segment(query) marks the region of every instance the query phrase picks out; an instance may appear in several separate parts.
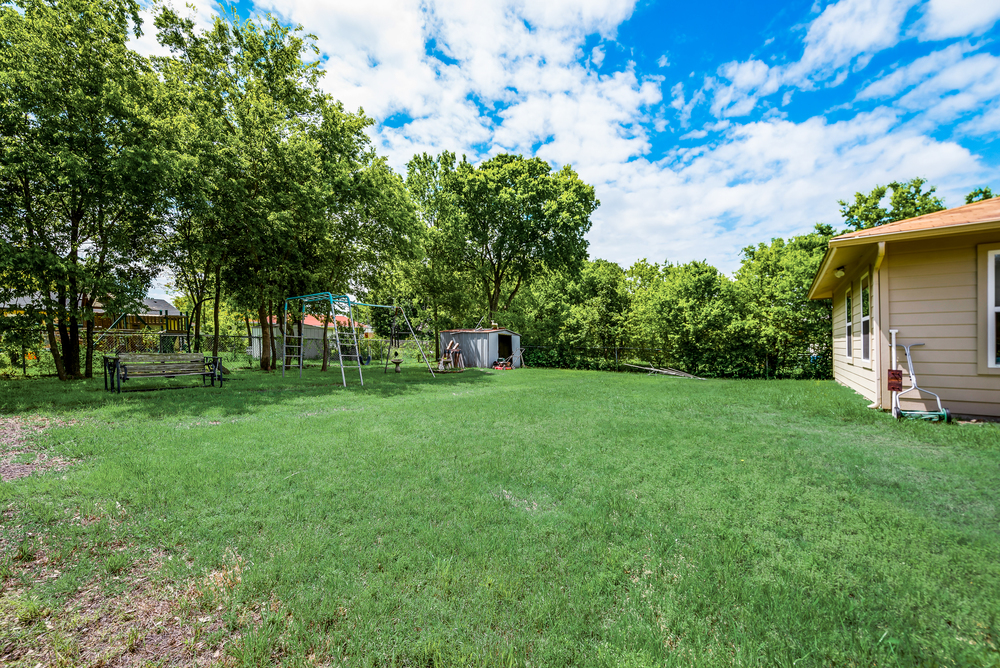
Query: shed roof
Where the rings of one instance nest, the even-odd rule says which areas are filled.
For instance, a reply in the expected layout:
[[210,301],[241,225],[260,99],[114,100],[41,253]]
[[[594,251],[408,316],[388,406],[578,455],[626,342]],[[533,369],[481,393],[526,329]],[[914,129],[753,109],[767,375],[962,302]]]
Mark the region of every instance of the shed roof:
[[457,329],[441,330],[440,334],[451,333],[481,333],[502,332],[506,332],[510,334],[520,336],[520,334],[512,330],[505,328],[493,328],[491,329]]

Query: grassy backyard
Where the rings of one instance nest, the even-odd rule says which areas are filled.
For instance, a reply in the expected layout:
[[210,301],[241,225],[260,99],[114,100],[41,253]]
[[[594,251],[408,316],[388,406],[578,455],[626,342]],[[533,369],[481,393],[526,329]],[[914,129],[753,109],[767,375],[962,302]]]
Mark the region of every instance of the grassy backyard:
[[401,376],[369,373],[367,387],[338,388],[339,374],[308,371],[302,380],[242,371],[226,387],[107,395],[96,382],[0,381],[1,441],[9,463],[38,467],[34,474],[0,484],[0,663],[7,665],[188,665],[243,665],[822,666],[1000,665],[1000,428],[996,425],[897,424],[846,389],[827,381],[696,381],[639,375],[528,369],[512,372],[470,371],[433,380],[412,366]]

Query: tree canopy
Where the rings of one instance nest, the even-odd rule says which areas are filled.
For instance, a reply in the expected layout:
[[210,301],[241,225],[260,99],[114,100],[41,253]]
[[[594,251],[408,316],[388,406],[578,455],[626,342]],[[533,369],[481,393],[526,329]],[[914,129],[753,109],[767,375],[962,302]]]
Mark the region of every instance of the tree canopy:
[[[935,195],[936,187],[932,186],[924,191],[925,179],[917,177],[905,182],[893,182],[885,186],[877,186],[869,193],[856,192],[854,203],[840,200],[841,213],[850,230],[866,229],[905,219],[939,211],[945,208],[943,200]],[[881,202],[889,195],[889,208],[883,207]]]
[[[79,327],[86,320],[88,341],[93,333],[92,318],[94,302],[125,309],[143,297],[157,268],[157,246],[152,238],[163,223],[161,188],[170,160],[163,141],[162,102],[157,78],[146,61],[128,48],[129,33],[138,34],[140,5],[133,0],[67,0],[56,3],[39,0],[19,0],[0,8],[0,126],[4,140],[0,146],[0,266],[7,295],[28,298],[37,320],[44,318],[59,376],[80,376]],[[91,348],[88,344],[85,374],[91,374]],[[60,339],[56,346],[54,322]]]
[[584,236],[591,226],[590,216],[599,205],[593,187],[583,182],[568,165],[554,172],[548,163],[538,158],[502,154],[481,163],[477,168],[464,158],[448,180],[462,218],[466,243],[459,261],[463,269],[472,277],[489,314],[508,309],[522,286],[543,271],[578,271],[587,254],[588,243]]

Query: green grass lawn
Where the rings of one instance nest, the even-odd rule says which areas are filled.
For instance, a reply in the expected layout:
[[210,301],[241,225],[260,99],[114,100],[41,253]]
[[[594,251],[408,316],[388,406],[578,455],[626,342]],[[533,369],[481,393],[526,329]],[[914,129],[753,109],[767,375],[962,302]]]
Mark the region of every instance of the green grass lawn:
[[640,375],[529,369],[512,372],[469,371],[435,379],[411,365],[403,375],[369,373],[366,386],[339,387],[339,373],[308,370],[302,379],[241,372],[226,387],[108,395],[95,382],[9,381],[0,386],[0,416],[50,420],[28,443],[36,456],[75,463],[0,485],[3,594],[0,598],[0,664],[152,662],[242,665],[821,666],[1000,665],[1000,428],[996,425],[898,424],[847,389],[826,381],[697,381]]

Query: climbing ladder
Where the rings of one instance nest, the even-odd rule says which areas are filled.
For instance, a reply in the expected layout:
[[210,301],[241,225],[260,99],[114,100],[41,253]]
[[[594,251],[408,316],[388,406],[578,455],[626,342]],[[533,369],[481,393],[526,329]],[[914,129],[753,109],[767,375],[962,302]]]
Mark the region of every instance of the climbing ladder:
[[359,342],[357,336],[352,302],[348,296],[346,301],[347,309],[347,315],[350,325],[349,329],[350,335],[350,339],[353,343],[353,353],[344,355],[339,334],[339,326],[337,322],[335,305],[332,306],[333,313],[334,331],[343,384],[346,388],[346,377],[344,359],[355,359],[362,387],[364,384],[364,380],[363,376]]

